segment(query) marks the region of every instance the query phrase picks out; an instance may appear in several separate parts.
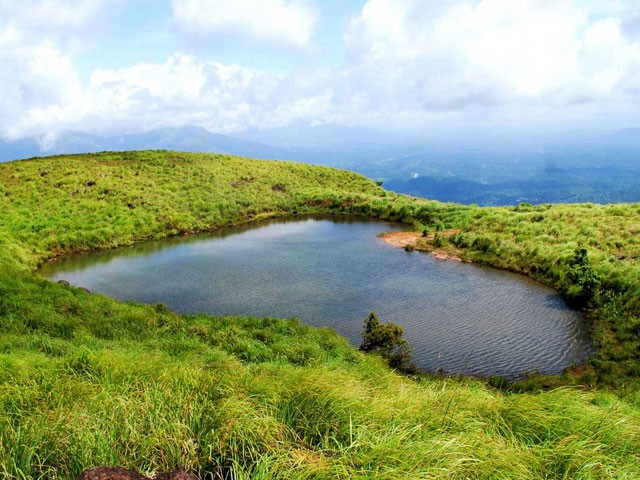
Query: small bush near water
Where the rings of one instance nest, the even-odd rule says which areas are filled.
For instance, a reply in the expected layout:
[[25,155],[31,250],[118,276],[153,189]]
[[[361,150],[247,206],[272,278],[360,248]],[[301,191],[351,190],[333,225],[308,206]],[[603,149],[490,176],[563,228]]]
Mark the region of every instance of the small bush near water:
[[387,360],[390,367],[406,373],[415,373],[416,367],[411,361],[413,357],[409,343],[402,337],[403,333],[403,329],[398,325],[391,323],[382,324],[375,312],[371,312],[365,320],[365,324],[363,334],[363,341],[359,348],[362,352],[375,353],[380,355]]

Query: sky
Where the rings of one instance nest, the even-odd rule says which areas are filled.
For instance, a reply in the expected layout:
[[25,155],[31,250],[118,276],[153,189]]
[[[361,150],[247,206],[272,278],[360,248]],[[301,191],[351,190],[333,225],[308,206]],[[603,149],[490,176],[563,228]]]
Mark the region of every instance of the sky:
[[128,133],[169,126],[197,125],[217,133],[232,134],[319,125],[374,128],[393,131],[429,132],[480,127],[499,129],[550,130],[574,128],[614,129],[640,126],[640,0],[119,0],[0,0],[0,138],[8,141],[32,136],[47,141],[67,130],[101,134]]

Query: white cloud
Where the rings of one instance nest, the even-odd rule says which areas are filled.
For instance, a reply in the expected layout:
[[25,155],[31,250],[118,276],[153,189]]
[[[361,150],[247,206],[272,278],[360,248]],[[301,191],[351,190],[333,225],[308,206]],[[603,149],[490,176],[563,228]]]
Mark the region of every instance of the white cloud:
[[[69,120],[70,105],[75,105],[83,95],[83,89],[74,68],[70,51],[83,44],[82,35],[91,30],[91,21],[96,19],[108,0],[61,1],[41,0],[43,1],[27,0],[19,2],[0,0],[0,92],[0,136],[8,138],[42,134]],[[78,116],[73,114],[71,119]]]
[[306,46],[310,41],[316,21],[316,15],[313,9],[300,1],[289,0],[172,0],[174,16],[182,31],[190,35],[222,34],[243,37],[248,36],[258,40],[289,44],[298,47]]
[[[93,72],[88,82],[83,84],[74,67],[73,57],[91,36],[91,26],[96,22],[107,1],[61,2],[27,0],[28,9],[24,10],[12,3],[0,1],[0,91],[0,137],[7,139],[34,136],[50,139],[64,130],[73,129],[104,133],[152,128],[157,126],[195,124],[214,130],[231,132],[258,125],[283,125],[302,117],[317,105],[316,94],[302,91],[288,79],[266,74],[255,69],[206,61],[191,55],[174,53],[163,63],[141,63],[118,69],[99,69]],[[46,24],[48,16],[56,28]]]
[[45,40],[59,48],[70,51],[82,50],[89,42],[87,40],[94,36],[102,19],[101,16],[108,7],[119,3],[123,0],[0,0],[0,29],[13,28],[19,30],[25,43],[35,44]]
[[[215,131],[232,133],[252,128],[282,127],[299,122],[310,124],[389,125],[415,126],[431,122],[443,124],[482,123],[495,125],[593,120],[640,121],[640,36],[632,29],[640,17],[640,6],[621,0],[616,3],[570,0],[444,0],[436,3],[417,0],[370,0],[349,24],[344,35],[348,56],[344,66],[308,69],[285,75],[269,74],[254,68],[205,60],[197,56],[174,52],[164,61],[94,71],[88,82],[82,83],[73,65],[74,56],[86,41],[108,5],[121,0],[47,1],[24,0],[25,10],[5,0],[0,1],[0,131],[2,138],[52,134],[69,129],[109,133],[171,125],[196,124]],[[309,44],[316,15],[305,5],[281,0],[223,2],[215,0],[173,0],[174,15],[196,30],[222,32],[225,28],[251,32],[255,38],[301,46]]]
[[3,39],[2,45],[10,47],[0,49],[0,63],[3,67],[0,71],[0,83],[3,93],[0,99],[0,136],[14,138],[22,136],[26,133],[35,134],[57,122],[69,120],[62,115],[60,106],[72,103],[82,94],[81,86],[72,68],[70,59],[47,43],[31,46],[16,45]]
[[308,116],[319,105],[316,94],[303,91],[291,78],[281,78],[248,68],[205,61],[191,55],[175,53],[163,64],[140,64],[117,70],[98,70],[92,75],[83,109],[85,114],[82,120],[83,125],[91,125],[93,131],[111,132],[121,130],[137,130],[169,125],[174,126],[194,124],[219,132],[236,132],[252,127],[284,125]]
[[472,2],[438,2],[438,7],[426,8],[420,0],[370,0],[351,24],[345,38],[350,52],[352,75],[359,75],[372,81],[363,87],[382,96],[388,104],[407,109],[416,108],[428,111],[456,110],[517,102],[564,106],[579,102],[598,101],[612,97],[625,79],[640,63],[640,42],[623,33],[621,13],[625,6],[602,8],[603,3],[572,0],[483,0]]

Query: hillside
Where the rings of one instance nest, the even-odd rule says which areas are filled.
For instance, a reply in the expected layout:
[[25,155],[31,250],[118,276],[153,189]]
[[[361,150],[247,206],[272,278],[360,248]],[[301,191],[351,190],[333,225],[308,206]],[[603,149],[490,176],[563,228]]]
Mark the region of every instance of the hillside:
[[[220,478],[640,478],[640,394],[637,389],[640,372],[640,205],[557,205],[481,208],[441,203],[397,195],[354,173],[294,163],[260,161],[220,155],[146,151],[52,157],[0,164],[0,412],[0,477],[71,479],[93,465],[121,465],[147,473],[183,468]],[[439,248],[457,248],[468,259],[528,274],[557,287],[569,299],[592,309],[596,354],[591,363],[561,377],[527,380],[501,391],[491,386],[503,382],[428,376],[409,378],[390,371],[379,358],[360,353],[331,331],[304,326],[293,320],[176,315],[162,306],[120,302],[40,278],[34,268],[58,255],[201,231],[277,216],[309,213],[347,214],[397,220],[434,233],[460,228],[452,237],[433,236]],[[575,263],[580,247],[589,260]]]
[[605,203],[634,202],[640,201],[640,136],[637,128],[627,128],[612,133],[588,132],[527,138],[503,136],[488,132],[460,137],[440,136],[428,138],[395,135],[367,129],[318,125],[313,127],[252,132],[241,138],[217,134],[196,126],[168,127],[111,135],[100,135],[79,131],[64,131],[54,138],[46,139],[33,137],[10,141],[0,139],[0,163],[21,158],[107,151],[158,150],[175,150],[198,153],[213,152],[265,159],[283,159],[350,170],[383,182],[386,190],[447,202],[488,206],[514,205],[524,201],[533,204],[590,202]]

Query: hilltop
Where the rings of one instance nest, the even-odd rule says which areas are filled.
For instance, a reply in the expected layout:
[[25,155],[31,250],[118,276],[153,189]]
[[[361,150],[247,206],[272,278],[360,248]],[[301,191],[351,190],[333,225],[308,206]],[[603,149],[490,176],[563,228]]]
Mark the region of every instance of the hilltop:
[[[0,412],[0,475],[10,478],[72,478],[94,465],[119,465],[150,473],[182,468],[226,478],[640,478],[640,395],[637,389],[640,372],[640,204],[520,205],[516,207],[484,208],[442,203],[390,193],[362,176],[350,172],[287,162],[261,161],[223,155],[146,151],[57,156],[0,164]],[[465,259],[527,274],[554,286],[570,301],[589,310],[597,353],[589,363],[558,377],[534,378],[510,385],[501,381],[424,375],[413,379],[391,371],[381,359],[360,353],[332,331],[307,327],[293,320],[177,315],[162,305],[124,303],[40,278],[35,268],[58,255],[115,247],[149,239],[200,232],[267,218],[315,213],[353,215],[401,221],[414,231],[427,230],[429,241],[439,248],[456,248]]]

